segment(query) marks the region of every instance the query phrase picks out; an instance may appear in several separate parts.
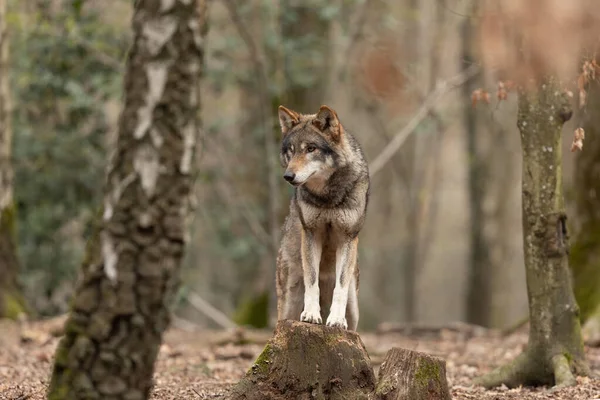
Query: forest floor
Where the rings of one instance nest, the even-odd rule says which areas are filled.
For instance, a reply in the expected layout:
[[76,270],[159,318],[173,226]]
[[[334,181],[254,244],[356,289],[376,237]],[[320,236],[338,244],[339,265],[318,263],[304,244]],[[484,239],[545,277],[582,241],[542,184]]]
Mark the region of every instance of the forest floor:
[[[497,332],[457,324],[444,329],[417,330],[411,333],[404,331],[400,333],[391,328],[379,333],[361,333],[361,337],[367,348],[376,371],[386,352],[392,347],[403,347],[436,355],[447,359],[447,375],[454,400],[496,400],[515,399],[524,400],[543,399],[600,400],[600,379],[579,378],[577,386],[551,392],[548,387],[507,389],[503,387],[487,391],[482,388],[471,386],[472,378],[514,358],[522,350],[527,340],[526,328],[504,337]],[[155,373],[155,385],[151,399],[226,399],[228,389],[243,376],[262,349],[271,332],[263,331],[246,331],[242,337],[231,332],[215,331],[189,332],[172,328],[167,334],[159,355]],[[0,400],[33,400],[44,399],[54,352],[59,339],[60,324],[56,320],[49,322],[35,322],[21,324],[0,320]],[[586,355],[593,370],[600,374],[600,348],[586,347]]]

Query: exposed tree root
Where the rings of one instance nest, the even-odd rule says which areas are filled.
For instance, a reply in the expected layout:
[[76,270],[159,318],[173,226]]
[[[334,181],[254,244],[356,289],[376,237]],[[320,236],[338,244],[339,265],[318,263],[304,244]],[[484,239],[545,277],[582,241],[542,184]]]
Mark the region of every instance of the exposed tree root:
[[574,365],[575,375],[577,376],[581,376],[593,378],[599,378],[598,374],[594,373],[589,366],[587,362],[579,360],[575,360],[573,364]]
[[552,359],[553,370],[555,381],[556,386],[559,388],[570,386],[574,386],[576,384],[576,380],[571,370],[571,367],[567,358],[563,355],[555,355]]
[[516,387],[527,381],[530,375],[530,362],[527,353],[522,353],[513,361],[496,369],[488,374],[474,380],[474,385],[482,386],[488,389],[499,386],[503,384],[510,388]]
[[591,371],[586,362],[579,360],[570,360],[566,354],[558,354],[552,357],[546,366],[543,362],[535,362],[539,357],[532,357],[530,353],[524,352],[511,362],[479,378],[475,379],[474,384],[488,389],[499,386],[503,384],[510,388],[514,388],[521,385],[536,384],[554,384],[557,389],[569,386],[574,386],[577,382],[575,376],[592,376]]

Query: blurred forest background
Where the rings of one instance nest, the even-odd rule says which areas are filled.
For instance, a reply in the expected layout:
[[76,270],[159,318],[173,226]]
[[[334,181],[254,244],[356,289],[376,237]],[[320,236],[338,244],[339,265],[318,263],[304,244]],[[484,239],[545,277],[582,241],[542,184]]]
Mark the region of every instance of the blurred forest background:
[[[204,129],[200,146],[195,212],[175,314],[208,328],[216,325],[186,299],[203,299],[238,323],[265,327],[274,299],[274,270],[280,227],[288,210],[291,188],[283,181],[278,159],[280,133],[275,109],[280,104],[303,113],[315,113],[322,103],[335,109],[345,127],[357,136],[371,162],[410,120],[439,83],[448,80],[481,60],[478,8],[482,2],[469,0],[248,0],[228,9],[227,2],[212,2],[210,9],[202,114]],[[515,95],[500,103],[494,97],[498,77],[495,70],[482,68],[467,84],[448,92],[427,111],[427,115],[383,168],[373,171],[371,197],[366,224],[359,241],[361,329],[373,329],[382,321],[438,323],[465,321],[493,327],[507,327],[527,316],[521,220],[521,156]],[[130,42],[131,0],[10,0],[8,20],[11,44],[10,77],[13,111],[13,163],[21,283],[28,303],[38,317],[65,313],[102,191],[107,151],[114,137],[120,104],[124,57]],[[575,160],[587,153],[569,153],[574,121],[565,126],[564,179],[569,211],[575,210],[576,187]],[[492,92],[491,104],[471,105],[472,91],[484,87]]]

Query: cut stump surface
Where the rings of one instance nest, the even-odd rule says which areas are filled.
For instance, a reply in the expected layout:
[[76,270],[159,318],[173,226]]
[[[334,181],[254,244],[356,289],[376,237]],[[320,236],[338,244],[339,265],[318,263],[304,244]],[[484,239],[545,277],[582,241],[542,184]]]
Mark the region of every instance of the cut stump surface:
[[387,354],[379,370],[379,380],[376,391],[378,400],[452,400],[449,390],[446,377],[446,363],[443,359],[426,354],[406,349],[392,348]]
[[374,399],[375,379],[370,360],[363,343],[357,333],[340,329],[288,320],[278,322],[273,339],[269,340],[263,351],[244,377],[233,389],[229,398],[237,400],[324,399],[340,400],[344,399],[369,400]]

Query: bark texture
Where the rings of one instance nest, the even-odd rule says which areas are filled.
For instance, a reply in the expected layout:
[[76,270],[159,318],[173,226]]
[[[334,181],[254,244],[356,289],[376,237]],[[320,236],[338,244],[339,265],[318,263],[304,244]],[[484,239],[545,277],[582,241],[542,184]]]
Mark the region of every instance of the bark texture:
[[283,320],[278,323],[273,337],[242,380],[234,388],[228,398],[234,400],[329,399],[335,400],[350,399],[373,399],[373,392],[375,388],[375,378],[368,355],[358,333],[340,329],[289,320]]
[[13,197],[13,172],[11,162],[12,133],[11,126],[8,75],[8,52],[9,48],[6,17],[7,9],[7,0],[0,0],[0,278],[0,318],[9,318],[14,319],[26,311],[25,303],[19,288],[17,281],[19,266],[16,248],[15,213],[15,207]]
[[48,399],[146,399],[149,394],[156,355],[169,320],[168,304],[178,285],[178,271],[185,244],[185,221],[192,184],[193,162],[198,128],[199,88],[198,82],[202,66],[206,11],[206,0],[137,0],[133,17],[133,44],[127,59],[124,83],[124,106],[120,116],[116,146],[108,167],[102,216],[94,237],[90,240],[72,305],[71,313],[65,327],[65,335],[58,346],[48,395]]
[[576,155],[576,163],[574,175],[574,185],[576,220],[577,226],[574,244],[571,250],[570,259],[573,272],[575,294],[577,302],[581,310],[581,320],[584,325],[584,334],[594,342],[600,341],[600,196],[600,139],[600,87],[599,83],[592,83],[588,91],[587,104],[583,125],[586,135],[589,139],[584,145],[583,151]]
[[379,380],[376,391],[377,399],[382,400],[451,400],[451,397],[446,377],[446,365],[445,360],[422,353],[406,349],[394,348],[387,353],[379,371]]
[[589,371],[585,359],[579,319],[579,310],[573,293],[568,258],[568,240],[562,182],[561,157],[561,133],[563,125],[572,114],[569,101],[558,83],[550,77],[541,82],[536,89],[520,90],[519,97],[518,127],[520,131],[523,155],[522,188],[522,203],[525,261],[530,320],[529,342],[526,350],[511,363],[478,380],[479,385],[493,387],[504,383],[510,387],[526,384],[554,384],[563,386],[575,384],[575,375],[587,375]]

